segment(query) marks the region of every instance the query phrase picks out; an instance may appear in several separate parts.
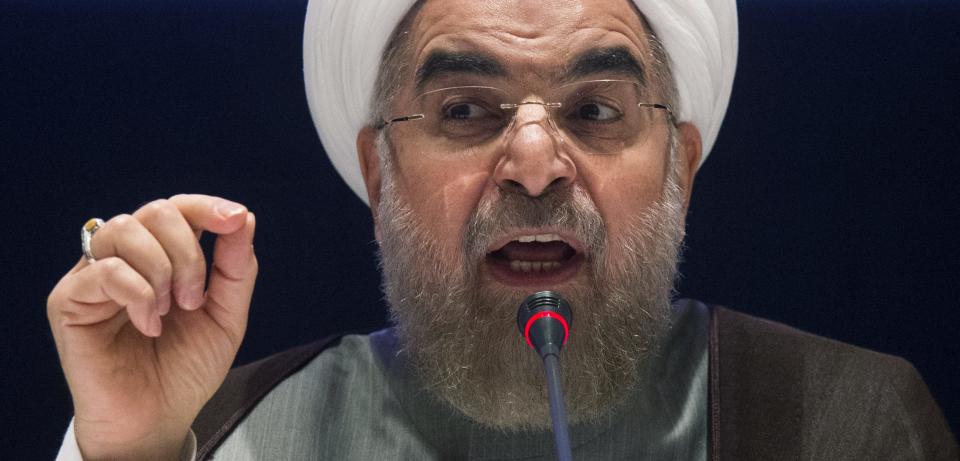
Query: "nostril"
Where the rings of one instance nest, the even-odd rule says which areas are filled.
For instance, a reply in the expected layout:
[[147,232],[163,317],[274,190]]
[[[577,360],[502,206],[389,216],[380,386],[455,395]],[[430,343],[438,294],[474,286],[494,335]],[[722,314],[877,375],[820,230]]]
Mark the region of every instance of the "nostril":
[[536,197],[541,197],[547,195],[556,191],[563,188],[568,182],[568,178],[564,177],[557,177],[548,184],[538,191],[540,192],[536,194],[527,194]]
[[549,183],[541,194],[542,195],[564,187],[569,183],[569,178],[563,176],[555,178],[550,184]]
[[499,183],[500,188],[507,192],[525,195],[531,197],[539,197],[553,192],[564,187],[569,182],[567,177],[557,177],[535,194],[530,191],[525,185],[517,181],[510,179],[505,179]]
[[507,192],[518,194],[526,195],[530,195],[528,191],[524,185],[517,181],[510,179],[505,179],[499,183],[500,188]]

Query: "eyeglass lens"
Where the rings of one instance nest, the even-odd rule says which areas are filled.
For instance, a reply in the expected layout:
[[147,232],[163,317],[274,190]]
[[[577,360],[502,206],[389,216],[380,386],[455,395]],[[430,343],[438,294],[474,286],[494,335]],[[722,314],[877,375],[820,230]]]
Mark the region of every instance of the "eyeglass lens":
[[[549,103],[560,102],[560,108],[545,107],[565,142],[570,142],[592,153],[612,153],[644,141],[657,117],[657,110],[644,106],[638,85],[629,81],[590,81],[561,86],[538,102]],[[513,121],[518,105],[528,102],[497,88],[482,86],[463,86],[428,91],[417,98],[415,110],[425,116],[418,123],[427,134],[454,145],[474,146],[498,137]]]

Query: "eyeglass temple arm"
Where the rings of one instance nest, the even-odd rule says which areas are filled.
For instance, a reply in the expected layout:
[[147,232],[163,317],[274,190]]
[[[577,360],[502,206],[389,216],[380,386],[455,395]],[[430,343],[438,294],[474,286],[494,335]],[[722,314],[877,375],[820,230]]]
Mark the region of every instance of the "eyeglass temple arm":
[[672,108],[668,105],[656,103],[638,103],[638,107],[648,107],[666,110],[672,118],[674,115]]
[[676,125],[678,121],[671,107],[663,104],[653,103],[638,103],[638,107],[648,107],[665,110],[667,113],[670,120],[672,124]]
[[381,129],[393,123],[407,121],[416,120],[420,120],[424,118],[424,114],[413,114],[405,116],[393,118],[385,121],[382,121],[377,125],[373,128]]

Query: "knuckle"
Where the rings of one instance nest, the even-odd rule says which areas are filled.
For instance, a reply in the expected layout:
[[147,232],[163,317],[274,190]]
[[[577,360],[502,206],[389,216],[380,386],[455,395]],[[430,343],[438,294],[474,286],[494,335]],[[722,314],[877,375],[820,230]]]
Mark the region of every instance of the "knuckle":
[[201,250],[198,245],[194,247],[185,254],[184,262],[190,269],[199,270],[203,270],[206,262]]
[[95,261],[94,265],[99,267],[102,272],[109,276],[115,276],[123,270],[125,263],[119,258],[113,257]]
[[[118,241],[118,246],[124,257],[131,258],[130,261],[136,261],[145,256],[149,257],[156,254],[158,244],[155,238],[150,234],[146,232],[138,232],[125,235],[122,241]],[[153,267],[148,265],[144,268],[151,271]]]
[[112,218],[105,224],[105,228],[109,226],[122,232],[127,232],[136,225],[136,218],[129,214],[122,214],[116,216]]
[[51,318],[51,324],[59,326],[61,328],[65,328],[74,325],[82,323],[83,317],[82,313],[74,310],[66,310],[62,312],[61,311],[59,319]]
[[167,199],[171,202],[176,203],[181,202],[189,198],[189,194],[181,193],[172,196]]
[[174,217],[176,211],[172,204],[167,199],[157,199],[145,205],[136,213],[141,216],[146,220],[153,222],[163,221]]
[[164,259],[159,260],[154,263],[154,273],[161,280],[157,280],[163,284],[171,278],[173,271],[171,263],[166,258],[162,258]]

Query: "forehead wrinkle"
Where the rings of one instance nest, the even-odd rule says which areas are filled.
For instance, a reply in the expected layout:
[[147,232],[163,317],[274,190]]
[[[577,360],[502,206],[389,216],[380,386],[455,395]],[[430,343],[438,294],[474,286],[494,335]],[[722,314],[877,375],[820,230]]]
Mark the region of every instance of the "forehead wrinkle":
[[[503,72],[495,74],[480,72],[466,72],[467,74],[517,82],[561,84],[569,80],[571,73],[579,70],[584,74],[595,73],[599,75],[609,72],[622,74],[643,84],[649,80],[648,75],[649,59],[620,33],[596,30],[603,34],[597,37],[591,31],[589,40],[572,40],[572,49],[565,50],[561,53],[551,53],[540,48],[518,50],[514,47],[504,45],[498,37],[486,36],[478,40],[460,35],[443,37],[441,43],[422,50],[422,55],[428,60],[438,52],[482,56],[498,64]],[[638,64],[638,74],[631,71],[633,67],[617,59],[615,51],[623,51]],[[425,63],[415,66],[419,71]],[[585,72],[595,68],[597,72]],[[578,74],[574,77],[590,76]]]
[[506,71],[505,80],[534,82],[536,78],[543,82],[558,83],[574,57],[591,48],[626,46],[648,72],[653,64],[644,21],[631,0],[620,0],[621,5],[610,8],[609,0],[586,1],[558,17],[563,20],[535,24],[499,11],[500,4],[510,2],[465,2],[429,0],[411,25],[412,66],[408,66],[411,80],[415,71],[433,51],[440,49],[486,54],[500,62]]

